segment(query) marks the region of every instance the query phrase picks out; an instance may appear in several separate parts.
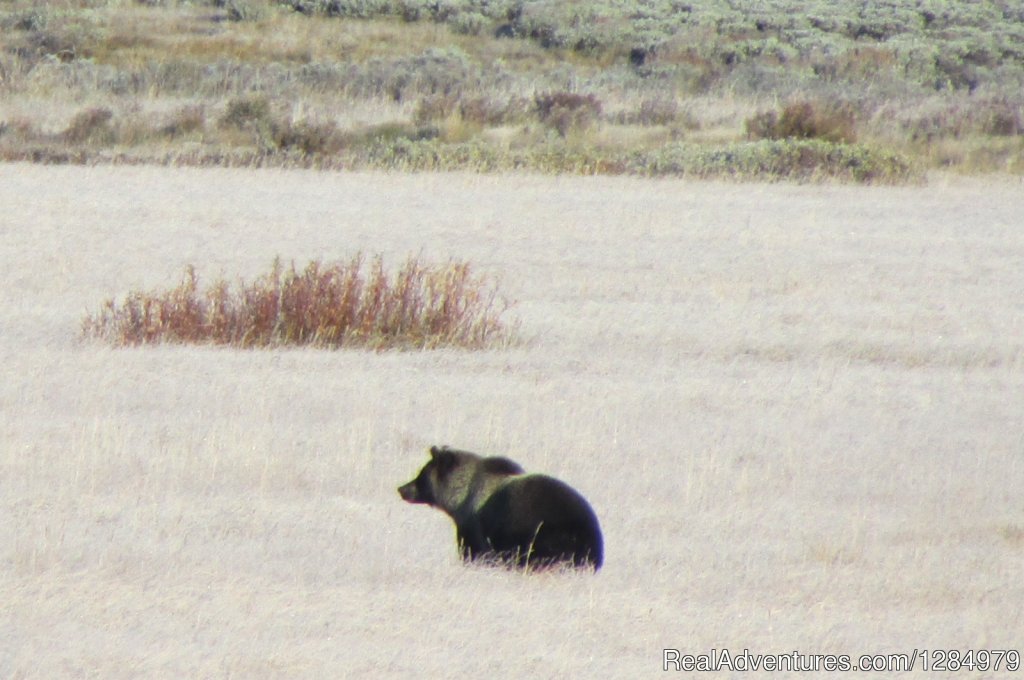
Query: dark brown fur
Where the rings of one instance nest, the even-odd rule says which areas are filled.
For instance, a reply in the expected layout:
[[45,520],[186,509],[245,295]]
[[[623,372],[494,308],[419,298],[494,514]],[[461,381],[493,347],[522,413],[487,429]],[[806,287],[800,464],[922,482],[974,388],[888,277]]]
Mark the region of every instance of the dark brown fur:
[[397,489],[404,500],[438,507],[452,517],[456,525],[458,546],[463,559],[492,561],[530,570],[566,565],[599,569],[603,562],[603,539],[597,518],[588,502],[569,485],[547,475],[525,474],[520,466],[507,458],[487,457],[446,447],[430,448],[431,459],[415,479]]

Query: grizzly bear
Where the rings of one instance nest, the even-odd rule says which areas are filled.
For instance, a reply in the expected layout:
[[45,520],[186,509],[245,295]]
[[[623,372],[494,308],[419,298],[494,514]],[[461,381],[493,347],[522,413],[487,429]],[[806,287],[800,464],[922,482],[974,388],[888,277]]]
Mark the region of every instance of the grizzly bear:
[[465,561],[482,561],[530,571],[566,566],[600,569],[603,562],[603,539],[597,517],[587,500],[570,486],[557,479],[542,474],[526,474],[518,464],[504,457],[486,457],[445,446],[430,448],[431,458],[416,478],[398,488],[399,495],[409,503],[431,505],[447,513],[456,523],[458,550]]

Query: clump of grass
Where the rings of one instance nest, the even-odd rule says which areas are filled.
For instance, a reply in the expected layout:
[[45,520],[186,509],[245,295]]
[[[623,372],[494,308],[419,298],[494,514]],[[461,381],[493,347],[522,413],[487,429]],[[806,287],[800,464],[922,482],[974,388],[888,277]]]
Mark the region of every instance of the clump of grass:
[[487,278],[476,275],[468,263],[456,261],[430,266],[410,257],[401,268],[389,276],[379,255],[369,261],[361,252],[346,263],[311,262],[301,271],[276,259],[270,272],[249,283],[242,281],[233,286],[222,279],[202,288],[194,267],[188,266],[178,287],[165,291],[131,292],[120,303],[110,298],[98,313],[85,316],[82,326],[84,336],[103,339],[118,347],[160,343],[212,344],[254,348],[306,345],[328,348],[357,347],[379,350],[454,347],[479,349],[511,342],[514,331],[500,319],[508,306]]

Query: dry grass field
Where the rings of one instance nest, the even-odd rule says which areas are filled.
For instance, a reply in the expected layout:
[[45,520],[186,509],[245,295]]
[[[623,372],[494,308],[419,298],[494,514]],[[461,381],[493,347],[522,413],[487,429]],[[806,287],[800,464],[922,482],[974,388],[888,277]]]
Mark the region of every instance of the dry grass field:
[[[932,178],[928,186],[880,187],[717,184],[666,180],[441,174],[406,175],[0,164],[0,356],[0,678],[362,677],[632,678],[662,676],[662,650],[821,654],[904,653],[926,649],[1022,649],[1024,640],[1024,187],[1019,179]],[[358,251],[381,253],[396,266],[411,254],[433,262],[457,257],[499,280],[524,341],[506,349],[411,352],[229,349],[179,346],[115,349],[79,337],[81,319],[112,295],[174,284],[189,263],[202,275],[252,278],[274,260],[345,260]],[[402,503],[395,488],[415,475],[435,442],[511,457],[528,469],[562,477],[590,498],[603,523],[607,560],[600,574],[526,576],[459,564],[451,522],[439,512]],[[1017,677],[989,671],[957,677]]]

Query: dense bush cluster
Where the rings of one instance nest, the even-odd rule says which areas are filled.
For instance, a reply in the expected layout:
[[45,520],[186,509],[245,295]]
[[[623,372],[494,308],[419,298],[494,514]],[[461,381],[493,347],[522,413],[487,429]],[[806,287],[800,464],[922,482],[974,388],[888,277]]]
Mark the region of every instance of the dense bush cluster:
[[468,263],[451,262],[438,266],[425,265],[412,257],[394,274],[388,274],[379,255],[368,264],[361,253],[346,263],[325,264],[315,260],[300,271],[276,260],[270,272],[250,283],[242,281],[233,287],[222,279],[203,289],[194,268],[189,267],[178,287],[163,291],[129,293],[121,302],[107,300],[100,312],[82,320],[85,336],[102,338],[118,346],[160,343],[220,344],[247,348],[304,345],[323,347],[368,347],[373,349],[457,347],[482,348],[510,341],[513,332],[500,318],[506,307],[488,281],[473,274]]

